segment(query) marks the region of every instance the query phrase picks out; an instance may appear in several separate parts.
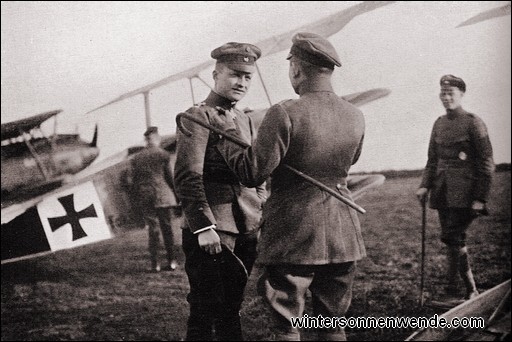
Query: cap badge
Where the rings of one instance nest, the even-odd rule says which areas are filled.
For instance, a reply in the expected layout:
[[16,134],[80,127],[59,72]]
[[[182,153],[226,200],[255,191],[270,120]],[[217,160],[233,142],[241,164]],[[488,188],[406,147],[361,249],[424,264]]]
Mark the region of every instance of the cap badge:
[[467,158],[467,154],[465,152],[461,151],[458,156],[460,160],[466,160]]
[[244,62],[249,62],[249,58],[247,57],[245,57],[243,58]]

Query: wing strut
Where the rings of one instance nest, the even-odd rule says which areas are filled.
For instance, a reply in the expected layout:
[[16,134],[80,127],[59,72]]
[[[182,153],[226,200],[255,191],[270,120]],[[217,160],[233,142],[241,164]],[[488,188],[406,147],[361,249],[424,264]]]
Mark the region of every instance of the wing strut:
[[193,105],[196,103],[195,99],[193,86],[192,82],[192,78],[187,79],[189,80],[189,82],[191,93]]
[[20,135],[22,135],[24,141],[30,152],[36,161],[36,163],[38,166],[45,179],[45,180],[49,180],[50,178],[46,169],[45,169],[43,164],[36,151],[32,145],[29,140],[26,139],[25,131],[19,130]]
[[263,79],[261,72],[257,63],[255,63],[258,74],[264,90],[267,98],[269,102],[269,105],[272,106],[272,102],[270,98],[269,94]]
[[199,79],[202,82],[211,90],[213,90],[213,88],[202,78],[198,75],[194,76]]
[[145,91],[147,92],[143,92],[144,97],[145,111],[146,124],[147,128],[151,126],[151,119],[150,108],[149,95],[149,91]]

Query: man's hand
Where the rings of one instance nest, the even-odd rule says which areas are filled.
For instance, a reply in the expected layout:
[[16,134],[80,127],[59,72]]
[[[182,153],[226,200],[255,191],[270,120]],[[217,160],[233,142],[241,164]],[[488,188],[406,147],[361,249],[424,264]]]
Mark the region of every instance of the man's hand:
[[220,107],[216,107],[217,111],[217,113],[210,113],[209,120],[210,118],[210,123],[215,127],[224,131],[227,131],[231,129],[235,129],[236,131],[236,125],[234,121],[234,116],[230,111],[226,111],[226,110]]
[[475,216],[488,215],[488,213],[485,203],[484,203],[480,201],[476,200],[472,202],[472,206],[471,207],[472,211]]
[[208,253],[212,255],[220,253],[222,250],[219,236],[214,229],[208,229],[198,234],[198,242],[201,249]]
[[428,191],[430,191],[426,188],[419,188],[416,193],[416,195],[418,199],[422,204],[426,202],[428,195]]

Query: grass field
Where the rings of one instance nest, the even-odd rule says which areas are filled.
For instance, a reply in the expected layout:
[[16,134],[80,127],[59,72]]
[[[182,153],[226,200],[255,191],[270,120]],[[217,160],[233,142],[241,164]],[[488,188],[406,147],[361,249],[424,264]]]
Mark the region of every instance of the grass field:
[[[1,341],[14,340],[182,340],[185,336],[188,307],[186,300],[189,283],[182,267],[174,272],[148,273],[147,231],[131,231],[114,239],[25,261],[2,266]],[[418,177],[389,179],[379,188],[368,191],[358,203],[368,211],[361,218],[368,256],[359,265],[354,290],[354,297],[348,316],[430,316],[436,312],[418,306],[419,296],[421,241],[421,209],[413,195],[420,181]],[[490,201],[491,216],[480,218],[474,221],[468,235],[469,248],[477,285],[483,291],[511,277],[511,246],[510,171],[496,174]],[[439,239],[438,219],[435,211],[428,210],[426,261],[426,298],[440,296],[443,282],[445,260],[443,246]],[[241,314],[245,338],[249,340],[267,340],[271,337],[268,315],[260,297],[256,295],[255,282],[261,270],[256,267],[249,281]],[[403,340],[413,330],[353,329],[347,331],[349,340],[384,341],[389,340]],[[184,263],[182,251],[178,246],[180,266]]]

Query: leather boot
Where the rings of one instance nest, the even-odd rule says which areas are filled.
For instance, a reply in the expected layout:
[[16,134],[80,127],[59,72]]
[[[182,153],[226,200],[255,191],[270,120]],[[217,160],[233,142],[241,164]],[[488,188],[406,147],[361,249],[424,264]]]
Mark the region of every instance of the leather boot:
[[459,265],[459,252],[458,248],[449,247],[447,256],[448,262],[448,266],[447,277],[448,283],[445,288],[446,293],[451,296],[456,296],[459,294],[458,281],[459,271],[458,273]]
[[472,271],[470,266],[469,259],[467,252],[459,255],[459,271],[463,281],[466,288],[466,295],[465,299],[471,299],[478,295],[479,293],[477,289]]

